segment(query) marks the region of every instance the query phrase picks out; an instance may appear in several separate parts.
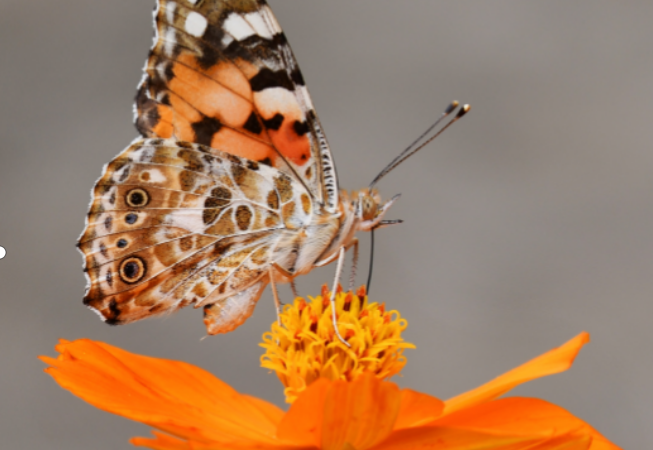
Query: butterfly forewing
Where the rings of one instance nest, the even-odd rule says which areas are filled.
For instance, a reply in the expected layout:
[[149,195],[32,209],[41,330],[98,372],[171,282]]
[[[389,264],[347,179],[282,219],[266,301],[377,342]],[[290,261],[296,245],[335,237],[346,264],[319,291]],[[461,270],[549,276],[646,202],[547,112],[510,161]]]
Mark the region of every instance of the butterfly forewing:
[[334,213],[338,200],[337,181],[330,152],[298,66],[284,35],[268,5],[263,0],[177,0],[159,0],[155,16],[157,36],[145,69],[146,74],[138,90],[136,106],[136,125],[144,137],[172,138],[205,145],[276,168],[303,183],[313,200]]

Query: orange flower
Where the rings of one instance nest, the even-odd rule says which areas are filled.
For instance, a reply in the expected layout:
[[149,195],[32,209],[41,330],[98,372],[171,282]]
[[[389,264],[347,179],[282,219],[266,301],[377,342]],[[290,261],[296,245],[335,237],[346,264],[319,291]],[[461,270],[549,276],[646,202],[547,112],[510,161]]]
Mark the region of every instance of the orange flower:
[[[407,389],[401,389],[394,383],[382,380],[372,371],[365,371],[354,377],[319,378],[298,392],[287,413],[265,401],[239,393],[204,370],[182,362],[136,355],[106,344],[85,339],[72,342],[62,341],[56,348],[59,353],[57,358],[41,357],[49,366],[46,370],[63,387],[99,408],[149,425],[163,432],[154,432],[155,438],[134,438],[131,442],[135,445],[161,450],[273,449],[278,450],[322,449],[337,450],[392,450],[396,449],[483,450],[603,450],[619,449],[590,426],[563,409],[542,400],[518,397],[497,399],[518,384],[568,369],[582,346],[589,341],[589,334],[583,333],[565,344],[473,390],[446,401]],[[370,340],[370,346],[379,344]]]

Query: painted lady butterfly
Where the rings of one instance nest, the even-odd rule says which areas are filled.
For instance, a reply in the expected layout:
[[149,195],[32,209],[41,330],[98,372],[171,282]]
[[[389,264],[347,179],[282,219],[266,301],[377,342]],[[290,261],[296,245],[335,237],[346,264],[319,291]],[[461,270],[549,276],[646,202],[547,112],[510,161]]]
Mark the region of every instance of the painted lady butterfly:
[[347,248],[357,247],[356,231],[367,231],[392,222],[381,220],[394,200],[382,203],[377,191],[368,188],[351,194],[339,189],[332,156],[295,58],[274,15],[264,0],[158,0],[155,16],[156,36],[136,98],[135,121],[141,136],[108,164],[95,186],[86,228],[79,241],[89,282],[84,302],[110,324],[122,324],[177,310],[188,305],[204,308],[204,321],[209,335],[231,331],[248,319],[266,284],[271,283],[277,304],[276,283],[285,282],[338,259],[337,282]]

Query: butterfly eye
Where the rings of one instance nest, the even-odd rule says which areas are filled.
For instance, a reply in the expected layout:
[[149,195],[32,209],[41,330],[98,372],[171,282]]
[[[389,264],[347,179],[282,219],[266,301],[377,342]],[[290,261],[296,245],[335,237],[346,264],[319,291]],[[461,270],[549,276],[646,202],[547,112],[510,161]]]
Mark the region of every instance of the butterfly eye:
[[372,220],[376,216],[378,204],[375,201],[370,195],[366,195],[361,198],[362,216],[364,221]]
[[119,271],[122,281],[126,283],[131,284],[135,283],[142,279],[145,275],[146,271],[146,267],[145,263],[142,259],[138,257],[133,256],[128,258],[127,258],[121,263]]
[[140,188],[136,188],[129,191],[126,195],[125,199],[127,204],[132,207],[136,208],[143,207],[147,205],[149,201],[149,195],[145,190]]

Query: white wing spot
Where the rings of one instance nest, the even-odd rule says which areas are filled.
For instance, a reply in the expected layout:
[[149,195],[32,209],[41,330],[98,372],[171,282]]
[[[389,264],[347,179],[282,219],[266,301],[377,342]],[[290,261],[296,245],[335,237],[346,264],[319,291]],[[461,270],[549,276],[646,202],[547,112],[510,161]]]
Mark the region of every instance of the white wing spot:
[[205,226],[203,219],[202,210],[192,210],[188,211],[182,210],[176,210],[166,215],[165,223],[169,223],[170,225],[191,231],[201,231]]
[[175,47],[177,43],[176,38],[176,33],[175,29],[171,27],[166,31],[164,39],[165,42],[164,47],[165,53],[168,55],[173,55]]
[[258,12],[252,12],[245,15],[245,19],[252,27],[257,35],[266,39],[272,39],[273,35],[272,31],[268,25],[265,21],[263,16]]
[[188,3],[192,4],[190,5],[195,5],[198,1],[199,0],[188,0]]
[[221,43],[224,48],[225,48],[234,41],[234,38],[229,34],[227,34],[225,33],[222,39]]
[[165,63],[162,62],[156,66],[156,69],[159,75],[162,79],[166,79],[167,78],[166,71],[166,67]]
[[175,9],[176,11],[177,4],[173,2],[170,3],[166,5],[166,17],[169,23],[174,23],[175,13]]
[[205,17],[198,13],[193,11],[188,14],[186,19],[185,26],[186,31],[190,34],[196,37],[201,37],[204,33],[208,25],[208,21]]
[[150,177],[149,179],[151,183],[162,183],[166,181],[166,177],[160,170],[156,169],[150,169],[149,172]]
[[225,20],[223,24],[224,29],[237,40],[241,41],[255,34],[256,34],[254,30],[243,17],[235,13],[231,13]]

